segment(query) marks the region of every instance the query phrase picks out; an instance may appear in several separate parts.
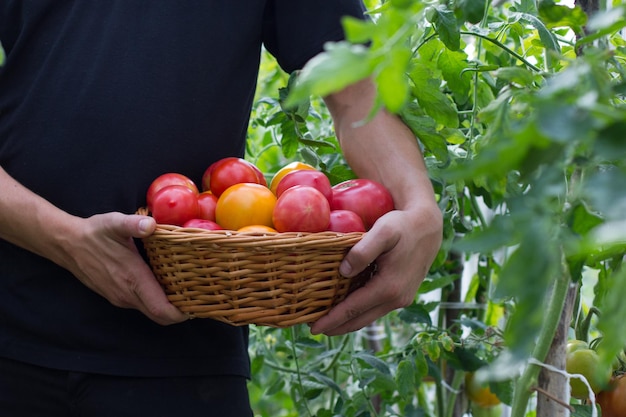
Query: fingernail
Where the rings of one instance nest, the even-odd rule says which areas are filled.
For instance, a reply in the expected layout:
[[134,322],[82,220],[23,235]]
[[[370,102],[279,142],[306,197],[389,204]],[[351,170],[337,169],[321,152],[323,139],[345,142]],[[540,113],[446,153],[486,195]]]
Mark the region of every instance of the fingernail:
[[145,218],[141,220],[140,221],[138,225],[139,229],[140,232],[145,233],[149,232],[150,230],[151,224],[151,220]]
[[344,260],[341,264],[339,270],[339,271],[342,275],[347,277],[350,276],[350,275],[352,271],[352,267],[349,262],[348,262]]

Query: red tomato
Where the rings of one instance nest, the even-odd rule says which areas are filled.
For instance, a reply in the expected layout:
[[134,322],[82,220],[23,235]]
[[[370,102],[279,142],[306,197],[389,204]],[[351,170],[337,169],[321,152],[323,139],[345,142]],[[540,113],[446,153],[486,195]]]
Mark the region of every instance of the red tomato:
[[154,196],[159,190],[169,185],[181,185],[186,186],[197,194],[199,191],[197,187],[193,181],[185,175],[178,173],[165,173],[156,178],[149,187],[146,194],[146,201],[148,209],[152,212],[152,204]]
[[186,186],[182,185],[171,185],[161,189],[154,195],[152,203],[153,204],[152,215],[157,223],[181,226],[188,220],[198,217],[198,201],[196,193]]
[[189,220],[183,224],[183,227],[188,228],[199,228],[209,230],[224,230],[220,225],[213,221],[205,219],[194,218]]
[[205,171],[202,178],[202,187],[204,191],[210,191],[218,197],[228,188],[233,185],[240,183],[254,183],[266,186],[268,185],[261,171],[253,164],[241,158],[233,157],[226,157],[210,165]]
[[237,230],[245,226],[252,225],[263,225],[272,227],[272,215],[274,207],[276,203],[276,198],[272,192],[265,186],[253,183],[239,183],[230,187],[221,194],[216,205],[216,222],[226,229],[233,230]]
[[199,194],[198,197],[199,213],[198,218],[208,220],[215,221],[215,210],[218,198],[209,191],[206,191]]
[[273,211],[273,216],[274,228],[280,232],[321,232],[327,230],[330,220],[330,205],[327,199],[321,192],[314,188],[309,186],[299,185],[290,188],[283,192],[277,201]]
[[284,166],[277,171],[272,178],[270,182],[270,188],[275,195],[276,193],[276,189],[279,183],[285,175],[293,171],[298,170],[315,170],[314,166],[298,161],[294,161]]
[[389,191],[381,184],[372,180],[366,179],[352,179],[333,186],[333,194],[331,204],[332,210],[351,210],[358,214],[362,219],[367,231],[371,228],[375,221],[384,214],[394,209],[393,199]]
[[602,411],[602,417],[622,417],[626,416],[626,378],[623,373],[622,375],[616,376],[612,381],[609,388],[600,392],[597,397],[597,402],[600,406]]
[[354,212],[349,210],[331,210],[330,215],[330,222],[328,228],[329,231],[344,233],[357,232],[365,232],[366,230],[362,220],[360,216]]
[[324,195],[330,203],[332,199],[332,186],[327,176],[320,171],[314,170],[295,170],[288,173],[280,180],[276,189],[276,196],[280,197],[285,190],[297,185],[305,185],[314,187]]

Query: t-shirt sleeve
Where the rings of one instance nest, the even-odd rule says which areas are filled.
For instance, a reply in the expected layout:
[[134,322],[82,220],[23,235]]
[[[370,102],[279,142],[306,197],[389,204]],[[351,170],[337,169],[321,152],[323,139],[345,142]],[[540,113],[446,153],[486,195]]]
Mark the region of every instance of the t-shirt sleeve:
[[361,0],[274,0],[269,2],[264,19],[263,41],[266,48],[277,60],[282,69],[288,73],[301,68],[310,59],[322,51],[325,43],[329,41],[338,41],[344,39],[344,33],[341,23],[342,16],[350,16],[363,19],[365,15],[365,8]]

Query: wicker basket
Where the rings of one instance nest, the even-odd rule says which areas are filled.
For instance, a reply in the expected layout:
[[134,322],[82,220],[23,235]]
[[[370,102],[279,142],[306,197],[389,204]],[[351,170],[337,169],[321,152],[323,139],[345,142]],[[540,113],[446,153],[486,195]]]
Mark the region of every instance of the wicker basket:
[[313,322],[346,297],[349,292],[362,285],[370,276],[369,270],[352,279],[341,276],[338,271],[339,265],[348,250],[361,239],[363,233],[338,234],[333,232],[313,233],[287,233],[269,234],[226,231],[213,231],[164,225],[158,225],[154,234],[143,240],[152,269],[165,290],[169,300],[183,312],[194,318],[210,318],[234,325],[254,324],[275,327],[289,327],[297,324]]

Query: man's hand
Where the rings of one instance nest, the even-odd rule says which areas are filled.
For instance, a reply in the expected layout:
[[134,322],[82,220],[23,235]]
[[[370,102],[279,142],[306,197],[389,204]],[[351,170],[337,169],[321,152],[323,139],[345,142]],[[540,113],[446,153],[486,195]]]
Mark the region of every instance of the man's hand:
[[65,266],[85,285],[104,297],[117,307],[137,309],[155,322],[165,325],[181,322],[189,318],[167,300],[166,295],[150,269],[138,252],[133,239],[147,237],[155,230],[155,220],[148,216],[126,215],[119,213],[99,214],[83,220],[84,224],[76,245],[72,245],[72,263]]
[[148,266],[138,252],[133,239],[149,236],[155,230],[155,223],[152,217],[114,213],[96,215],[86,219],[70,215],[29,190],[16,181],[0,166],[0,238],[46,258],[67,269],[85,285],[119,307],[137,309],[156,322],[164,325],[185,321],[188,317],[171,304]]
[[[330,336],[342,334],[363,328],[377,319],[396,309],[408,306],[413,302],[416,293],[438,251],[441,241],[441,214],[437,206],[431,207],[426,206],[417,216],[398,210],[387,213],[376,222],[374,226],[346,256],[340,268],[342,275],[353,277],[366,268],[371,263],[375,261],[377,265],[375,274],[365,285],[351,293],[347,298],[314,324],[311,329],[312,334],[323,333]],[[417,222],[412,218],[417,217]]]

